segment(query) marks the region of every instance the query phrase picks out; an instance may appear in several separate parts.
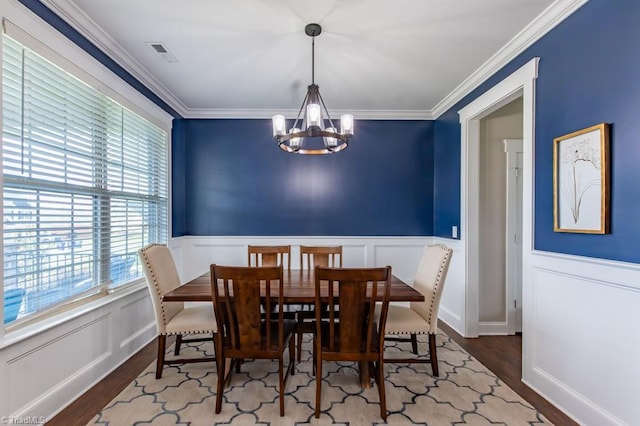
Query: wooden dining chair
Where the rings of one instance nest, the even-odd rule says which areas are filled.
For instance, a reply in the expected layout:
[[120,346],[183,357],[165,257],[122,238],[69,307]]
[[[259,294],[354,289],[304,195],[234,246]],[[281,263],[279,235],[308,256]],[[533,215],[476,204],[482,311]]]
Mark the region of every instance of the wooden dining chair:
[[[378,387],[381,417],[386,420],[387,416],[384,380],[384,332],[389,304],[392,271],[390,266],[378,268],[368,268],[348,269],[315,267],[315,298],[316,332],[314,338],[314,356],[316,375],[316,396],[315,417],[319,418],[321,405],[322,365],[323,361],[352,361],[373,366],[375,379]],[[328,318],[324,318],[322,310],[327,305]],[[377,304],[379,313],[377,323],[375,314]],[[324,295],[328,304],[323,303]]]
[[291,245],[273,246],[264,246],[248,245],[248,266],[278,266],[282,265],[287,271],[291,269]]
[[315,266],[330,267],[342,267],[342,258],[343,260],[342,251],[343,251],[342,246],[308,246],[300,245],[300,269],[313,270]]
[[[300,269],[309,271],[313,270],[317,266],[334,268],[343,266],[342,246],[303,246],[300,246]],[[294,316],[297,322],[296,333],[296,350],[298,363],[301,361],[302,346],[302,342],[304,334],[313,334],[315,331],[313,306],[309,305],[301,305]]]
[[[156,379],[161,378],[164,365],[178,364],[196,362],[210,362],[215,361],[216,357],[185,358],[165,360],[166,337],[170,335],[176,335],[174,354],[178,357],[182,343],[207,341],[214,342],[217,329],[217,325],[212,305],[208,303],[200,303],[186,307],[183,302],[163,302],[163,295],[181,285],[179,277],[170,250],[165,245],[157,244],[151,244],[139,249],[138,253],[144,272],[154,310],[157,332],[158,347],[156,371]],[[212,333],[211,337],[197,337],[184,339],[183,335],[203,334]]]
[[386,363],[430,363],[434,376],[439,376],[436,347],[436,337],[439,306],[453,250],[442,244],[435,244],[427,247],[419,264],[413,285],[415,289],[421,292],[425,298],[425,302],[411,302],[409,306],[390,305],[385,330],[386,340],[393,341],[411,342],[413,352],[418,356],[417,334],[427,334],[429,345],[429,358],[385,358]]
[[[215,412],[220,414],[224,387],[230,380],[234,368],[245,359],[278,359],[280,416],[284,416],[284,398],[286,382],[290,374],[295,374],[294,367],[295,362],[292,336],[295,328],[295,321],[284,319],[282,309],[273,309],[274,306],[283,306],[284,297],[283,284],[283,266],[261,267],[243,267],[223,266],[212,264],[210,268],[213,304],[219,331],[216,335],[217,370],[218,374]],[[284,370],[284,353],[287,346],[289,350],[289,366]],[[278,296],[274,297],[271,290],[274,285],[278,285]],[[226,359],[231,358],[231,364],[227,370]],[[261,310],[262,306],[266,306],[266,311]]]

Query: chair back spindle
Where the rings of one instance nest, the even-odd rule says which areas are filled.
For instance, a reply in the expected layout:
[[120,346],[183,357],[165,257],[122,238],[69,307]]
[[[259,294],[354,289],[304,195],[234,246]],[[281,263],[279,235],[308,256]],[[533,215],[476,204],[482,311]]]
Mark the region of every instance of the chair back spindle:
[[283,266],[287,271],[291,269],[291,245],[273,246],[264,246],[248,245],[248,266]]
[[304,246],[300,246],[300,268],[303,269],[313,270],[314,266],[328,267],[333,268],[342,267],[342,246]]

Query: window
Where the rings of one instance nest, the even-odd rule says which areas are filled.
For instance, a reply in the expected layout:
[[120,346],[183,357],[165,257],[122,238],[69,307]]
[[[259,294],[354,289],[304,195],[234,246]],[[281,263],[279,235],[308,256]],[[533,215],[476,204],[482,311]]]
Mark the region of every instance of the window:
[[96,90],[5,34],[2,41],[2,124],[4,304],[4,324],[10,323],[56,305],[110,289],[142,277],[142,269],[137,260],[136,250],[149,242],[166,242],[168,232],[167,171],[167,135],[165,131]]

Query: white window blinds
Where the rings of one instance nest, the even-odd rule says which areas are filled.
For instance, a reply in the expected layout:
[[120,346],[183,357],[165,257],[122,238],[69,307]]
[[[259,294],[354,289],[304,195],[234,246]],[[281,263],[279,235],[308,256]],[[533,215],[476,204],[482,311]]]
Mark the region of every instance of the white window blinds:
[[91,87],[5,34],[2,47],[2,124],[4,295],[4,324],[58,304],[129,282],[143,276],[135,251],[149,242],[166,242],[168,232],[167,193],[167,135],[165,131]]

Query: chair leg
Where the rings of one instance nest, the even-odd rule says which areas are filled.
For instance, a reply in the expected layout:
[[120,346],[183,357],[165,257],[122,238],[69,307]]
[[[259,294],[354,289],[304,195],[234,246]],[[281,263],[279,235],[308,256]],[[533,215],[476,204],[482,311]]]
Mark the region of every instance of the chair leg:
[[156,376],[155,374],[156,379],[160,379],[162,375],[163,368],[165,356],[166,335],[158,335],[158,350],[157,357]]
[[316,352],[315,339],[314,337],[312,344],[313,342],[312,353],[312,375],[315,376],[316,376]]
[[180,351],[180,347],[182,343],[182,335],[180,334],[179,333],[176,337],[174,355],[178,356]]
[[226,368],[225,363],[225,356],[222,349],[222,345],[219,339],[215,339],[216,362],[217,370],[217,375],[216,402],[215,413],[219,414],[221,411],[222,396],[224,391],[225,373]]
[[284,355],[280,354],[279,363],[279,398],[280,412],[280,416],[283,417],[285,412],[284,407],[284,392],[285,388],[284,383],[284,363],[283,356]]
[[383,356],[381,355],[376,367],[376,379],[378,383],[379,396],[381,415],[382,419],[386,421],[387,419],[386,397],[385,388],[385,384],[384,365]]
[[437,361],[436,346],[436,335],[431,333],[427,336],[429,336],[429,345],[430,357],[433,375],[437,377],[439,374]]
[[[321,394],[322,372],[322,361],[320,356],[316,356],[318,357],[314,357],[315,361],[316,383],[316,396],[315,415],[316,419],[320,417],[321,399]],[[314,346],[314,354],[315,352],[315,344]]]
[[301,332],[296,332],[296,343],[297,351],[296,349],[297,355],[297,361],[300,362],[301,362],[301,355],[302,347],[303,333]]
[[295,375],[295,344],[293,336],[289,342],[289,356],[290,364],[289,368],[291,369],[291,376]]
[[414,354],[418,355],[417,336],[416,334],[412,333],[410,338],[411,340],[412,350]]

